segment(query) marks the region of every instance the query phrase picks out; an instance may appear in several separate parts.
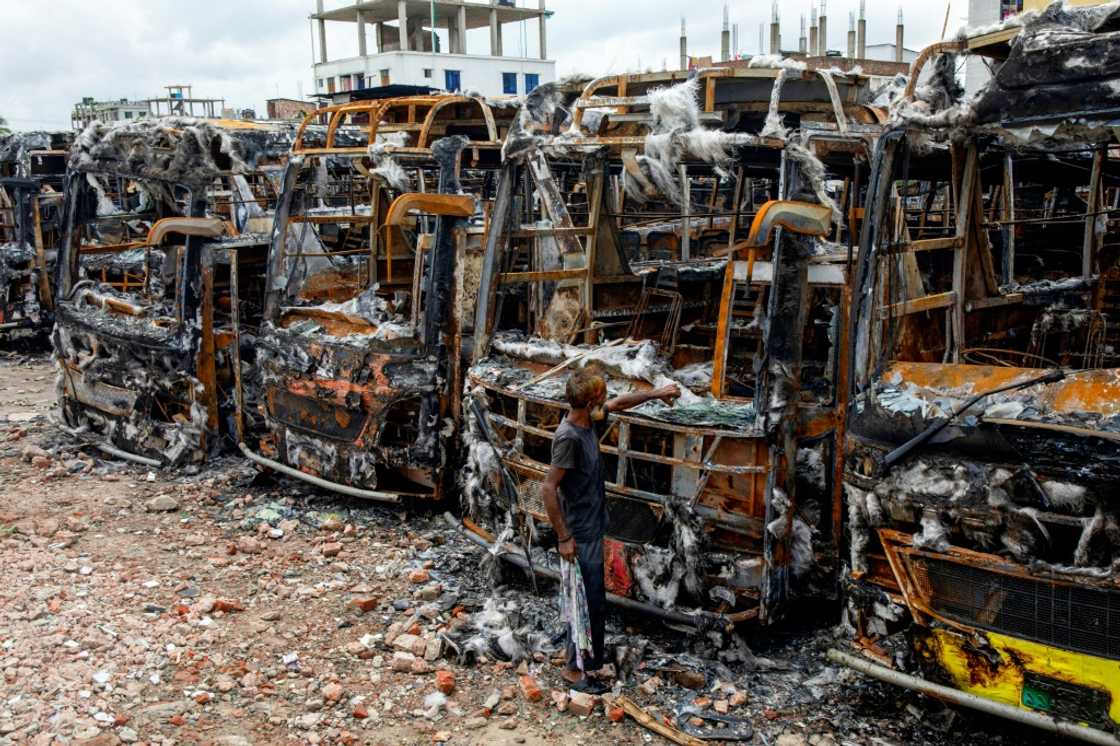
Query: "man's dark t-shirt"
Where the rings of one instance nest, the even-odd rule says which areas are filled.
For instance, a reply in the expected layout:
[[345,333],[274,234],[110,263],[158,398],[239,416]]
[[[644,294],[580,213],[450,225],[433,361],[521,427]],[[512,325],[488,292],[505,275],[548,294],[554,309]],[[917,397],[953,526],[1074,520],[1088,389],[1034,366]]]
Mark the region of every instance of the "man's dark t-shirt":
[[577,544],[600,541],[605,536],[607,521],[605,490],[605,477],[595,428],[581,428],[564,419],[554,435],[551,454],[551,465],[565,469],[565,473],[558,486],[566,522]]

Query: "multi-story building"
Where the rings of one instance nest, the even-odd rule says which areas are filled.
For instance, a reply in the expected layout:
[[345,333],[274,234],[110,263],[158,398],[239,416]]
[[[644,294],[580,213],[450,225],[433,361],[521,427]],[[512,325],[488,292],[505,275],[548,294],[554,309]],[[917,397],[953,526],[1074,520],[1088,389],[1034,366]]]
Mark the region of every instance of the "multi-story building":
[[108,101],[98,101],[93,97],[84,97],[81,102],[74,105],[71,117],[73,129],[83,129],[94,120],[107,123],[137,119],[147,116],[149,109],[146,101],[131,101],[126,98]]
[[307,114],[315,111],[319,107],[316,102],[285,98],[275,98],[266,100],[267,116],[268,120],[302,120]]
[[[317,63],[313,66],[318,96],[399,84],[430,87],[450,92],[475,91],[488,96],[525,94],[540,84],[555,80],[555,61],[548,58],[547,21],[551,14],[543,0],[504,0],[361,0],[326,11],[323,0],[316,0],[316,12],[310,17],[317,23]],[[357,56],[331,59],[328,53],[326,22],[352,24],[357,38]],[[469,29],[489,28],[488,54],[468,51],[467,38]],[[506,55],[502,29],[515,24],[521,42],[519,55]],[[529,58],[527,39],[531,23],[538,32],[538,56]],[[531,1],[536,7],[522,6]]]
[[140,100],[130,100],[126,98],[98,102],[92,97],[84,97],[80,103],[75,104],[71,117],[73,129],[83,129],[94,121],[109,123],[150,117],[174,115],[216,119],[222,117],[225,106],[225,99],[194,98],[191,85],[171,85],[165,87],[166,95]]

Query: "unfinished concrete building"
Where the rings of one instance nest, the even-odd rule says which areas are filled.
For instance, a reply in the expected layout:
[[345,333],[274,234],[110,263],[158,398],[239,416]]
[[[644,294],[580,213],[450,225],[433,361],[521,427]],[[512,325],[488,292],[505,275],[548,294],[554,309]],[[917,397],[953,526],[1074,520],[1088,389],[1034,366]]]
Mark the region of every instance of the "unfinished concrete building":
[[[317,28],[317,52],[314,70],[318,95],[394,85],[420,85],[455,93],[469,91],[488,96],[523,95],[539,85],[555,80],[555,61],[548,58],[547,23],[552,14],[541,0],[538,7],[518,7],[512,0],[362,0],[325,10],[323,0],[317,0],[316,11],[311,17]],[[326,23],[352,25],[357,38],[357,56],[331,57],[328,53]],[[516,54],[514,44],[506,44],[503,32],[510,25],[519,30],[527,23],[537,27],[537,56],[531,57],[527,48]],[[489,29],[489,43],[485,50],[468,51],[468,32],[473,29]]]

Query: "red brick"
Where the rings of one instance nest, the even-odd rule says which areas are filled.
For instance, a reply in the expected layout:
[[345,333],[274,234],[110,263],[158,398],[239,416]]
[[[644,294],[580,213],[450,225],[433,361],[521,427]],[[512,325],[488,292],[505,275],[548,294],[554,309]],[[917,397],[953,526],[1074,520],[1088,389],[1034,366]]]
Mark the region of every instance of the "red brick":
[[451,671],[441,670],[436,672],[436,688],[445,695],[449,695],[455,690],[455,677]]
[[519,684],[523,695],[529,702],[536,702],[541,700],[543,696],[542,690],[536,680],[531,676],[526,674],[519,677]]

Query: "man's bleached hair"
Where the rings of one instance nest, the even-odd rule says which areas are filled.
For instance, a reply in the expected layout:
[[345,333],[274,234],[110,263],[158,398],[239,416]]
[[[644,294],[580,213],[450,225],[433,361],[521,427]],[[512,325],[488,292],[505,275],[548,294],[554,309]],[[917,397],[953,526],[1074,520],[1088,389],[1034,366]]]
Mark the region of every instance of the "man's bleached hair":
[[581,409],[586,408],[597,402],[605,391],[606,383],[603,373],[596,367],[590,366],[577,369],[571,373],[566,384],[565,392],[568,403],[574,409]]

